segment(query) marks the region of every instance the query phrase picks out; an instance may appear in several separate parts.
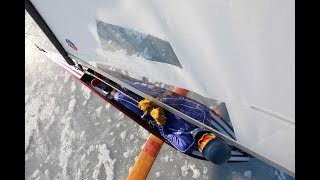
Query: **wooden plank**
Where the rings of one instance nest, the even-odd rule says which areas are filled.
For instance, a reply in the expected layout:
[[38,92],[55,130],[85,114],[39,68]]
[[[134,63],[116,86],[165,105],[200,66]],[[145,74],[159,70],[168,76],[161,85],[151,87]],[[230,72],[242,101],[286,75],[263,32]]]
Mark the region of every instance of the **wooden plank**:
[[164,142],[163,141],[152,134],[150,134],[134,165],[129,173],[128,177],[127,175],[127,180],[142,180],[146,179],[147,176]]

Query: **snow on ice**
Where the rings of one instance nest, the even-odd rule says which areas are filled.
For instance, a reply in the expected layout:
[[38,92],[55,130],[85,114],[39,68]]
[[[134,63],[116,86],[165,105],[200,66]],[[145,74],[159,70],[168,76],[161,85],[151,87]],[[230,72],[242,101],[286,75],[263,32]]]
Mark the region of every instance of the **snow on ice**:
[[81,90],[83,93],[84,98],[87,100],[89,100],[91,96],[91,90],[89,88],[82,84],[81,89]]
[[96,113],[97,117],[101,118],[100,117],[101,113],[103,107],[100,107],[96,109]]
[[108,102],[105,106],[106,110],[109,110],[111,106],[110,102],[109,104]]
[[64,83],[67,83],[69,80],[71,76],[67,71],[65,71],[64,75],[65,79],[64,77]]
[[116,161],[116,159],[111,159],[110,156],[110,152],[107,148],[107,145],[105,144],[101,145],[99,145],[98,150],[99,150],[99,154],[98,157],[99,161],[97,165],[95,166],[93,176],[91,176],[95,179],[98,179],[98,174],[99,176],[101,166],[104,166],[106,175],[106,180],[113,180],[114,174],[114,165]]
[[126,131],[122,131],[124,132],[120,133],[120,136],[122,140],[124,140],[126,136],[127,132]]
[[71,84],[71,92],[75,92],[76,88],[75,81],[72,81]]
[[120,120],[124,118],[124,113],[123,113],[120,111],[119,111],[116,116],[117,119]]
[[199,170],[199,168],[198,170],[194,164],[188,164],[186,160],[185,162],[185,165],[181,167],[181,172],[183,176],[186,176],[188,173],[189,169],[192,170],[193,175],[191,176],[196,179],[198,179],[199,178],[201,174]]

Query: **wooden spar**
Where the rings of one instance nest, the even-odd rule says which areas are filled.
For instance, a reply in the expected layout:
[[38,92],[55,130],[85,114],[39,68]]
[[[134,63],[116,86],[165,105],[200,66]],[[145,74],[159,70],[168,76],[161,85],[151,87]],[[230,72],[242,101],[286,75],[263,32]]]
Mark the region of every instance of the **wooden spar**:
[[164,142],[160,139],[152,134],[150,134],[146,142],[137,159],[128,176],[127,175],[127,180],[142,180],[146,179],[147,176],[162,146]]
[[174,92],[182,96],[187,96],[187,95],[189,91],[185,89],[177,87],[175,87],[174,90]]
[[[146,179],[147,176],[164,142],[160,139],[152,134],[150,134],[134,165],[129,173],[128,177],[127,175],[127,180],[142,180]],[[182,96],[187,96],[187,95],[189,91],[181,88],[175,87],[174,92]]]

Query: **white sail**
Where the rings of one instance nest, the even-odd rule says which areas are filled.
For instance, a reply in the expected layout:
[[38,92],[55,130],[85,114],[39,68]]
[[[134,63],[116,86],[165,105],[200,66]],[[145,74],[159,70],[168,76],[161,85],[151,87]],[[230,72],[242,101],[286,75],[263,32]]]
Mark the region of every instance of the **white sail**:
[[[32,0],[34,5],[68,53],[92,64],[100,63],[136,73],[142,76],[193,91],[206,97],[220,100],[225,102],[239,143],[266,158],[285,168],[294,174],[295,170],[295,97],[295,67],[294,46],[295,26],[294,17],[295,2],[290,0],[265,0],[261,1],[245,0],[240,1],[222,0],[186,1],[150,0],[131,1],[127,0],[91,1],[60,0],[50,1]],[[133,45],[140,42],[149,43],[137,47]]]

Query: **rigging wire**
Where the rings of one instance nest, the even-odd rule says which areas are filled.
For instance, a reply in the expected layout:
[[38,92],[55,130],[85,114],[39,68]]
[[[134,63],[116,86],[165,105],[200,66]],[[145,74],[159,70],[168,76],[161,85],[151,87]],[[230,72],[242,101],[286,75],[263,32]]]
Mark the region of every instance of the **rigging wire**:
[[[137,103],[138,103],[138,101],[125,93],[123,91],[107,82],[104,80],[91,73],[85,69],[83,69],[83,68],[76,60],[76,69],[81,70],[82,72],[87,74],[97,79],[98,79],[111,87],[116,90],[120,92],[128,97]],[[29,39],[40,51],[45,52],[46,52],[46,51],[38,46],[32,39],[28,37],[29,35],[33,36],[37,36],[41,37],[40,35],[29,33],[25,33],[25,38]]]
[[27,36],[32,35],[33,36],[37,36],[42,37],[40,35],[28,33],[25,33],[25,38],[26,38],[32,42],[40,51],[45,52],[46,52],[46,51],[38,46],[32,39]]

